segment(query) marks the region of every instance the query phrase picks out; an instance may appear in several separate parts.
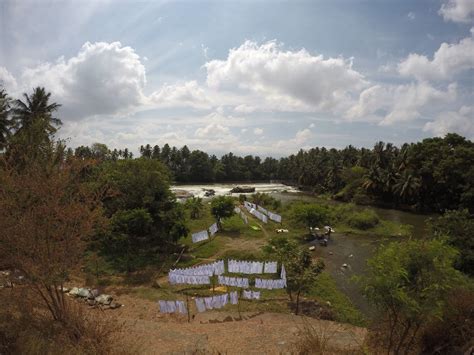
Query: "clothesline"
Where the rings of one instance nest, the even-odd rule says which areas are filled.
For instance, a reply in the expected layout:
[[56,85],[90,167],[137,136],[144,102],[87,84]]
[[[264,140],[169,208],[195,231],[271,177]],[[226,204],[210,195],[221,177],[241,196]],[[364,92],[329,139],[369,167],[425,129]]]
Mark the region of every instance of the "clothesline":
[[218,282],[221,286],[222,285],[237,287],[243,287],[248,288],[249,286],[249,282],[248,278],[228,277],[219,275],[218,278]]
[[234,305],[238,303],[238,295],[236,291],[234,291],[227,294],[217,295],[209,297],[199,298],[195,298],[195,302],[198,312],[203,312],[207,310],[218,309],[223,307],[230,302],[230,303]]
[[209,235],[214,236],[218,231],[218,227],[217,223],[213,223],[207,230],[203,230],[192,234],[192,242],[195,243],[203,241],[209,239]]
[[166,301],[160,300],[158,301],[160,312],[163,313],[174,313],[178,312],[179,313],[186,314],[187,312],[186,304],[182,301]]
[[267,223],[267,217],[272,220],[278,223],[281,223],[282,219],[281,215],[279,215],[270,211],[269,211],[261,206],[245,201],[244,200],[244,205],[247,210],[253,215],[257,218],[261,220],[265,223]]
[[271,290],[274,289],[281,289],[286,287],[286,280],[282,279],[275,280],[271,279],[262,279],[256,278],[255,281],[255,286],[256,288],[267,289]]

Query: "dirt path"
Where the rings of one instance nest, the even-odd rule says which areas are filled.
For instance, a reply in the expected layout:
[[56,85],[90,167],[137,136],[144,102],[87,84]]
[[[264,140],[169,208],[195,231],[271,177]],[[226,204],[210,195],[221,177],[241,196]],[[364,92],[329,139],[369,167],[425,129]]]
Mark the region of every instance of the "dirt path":
[[288,314],[270,313],[243,313],[240,321],[237,313],[211,311],[198,314],[189,324],[186,318],[174,315],[163,315],[159,313],[155,303],[123,295],[120,300],[126,305],[118,310],[107,312],[110,316],[124,323],[124,328],[120,336],[127,342],[137,343],[139,352],[143,354],[173,354],[194,353],[198,350],[212,353],[241,354],[275,354],[292,352],[294,345],[298,340],[298,333],[305,325],[313,327],[319,335],[328,340],[327,346],[334,349],[335,354],[339,350],[355,350],[360,348],[366,333],[365,329],[347,325]]

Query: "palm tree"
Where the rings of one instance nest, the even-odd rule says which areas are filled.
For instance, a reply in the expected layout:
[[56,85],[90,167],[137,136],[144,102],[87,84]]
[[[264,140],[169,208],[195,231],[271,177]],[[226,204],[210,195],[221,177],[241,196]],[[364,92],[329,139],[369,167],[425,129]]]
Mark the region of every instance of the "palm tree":
[[14,100],[14,107],[12,111],[14,115],[13,118],[17,129],[16,133],[20,133],[28,129],[38,123],[42,123],[44,131],[48,136],[55,133],[58,129],[56,127],[62,124],[61,120],[52,116],[53,112],[57,110],[61,105],[54,103],[49,103],[51,93],[46,93],[45,89],[41,87],[37,87],[30,96],[24,92],[23,96],[25,101],[19,100]]
[[399,196],[402,201],[410,201],[410,199],[418,194],[421,185],[420,183],[420,179],[416,177],[412,174],[406,170],[401,174],[400,174],[396,182],[393,187],[393,191]]
[[192,197],[186,201],[186,207],[190,208],[190,213],[191,219],[196,219],[200,217],[202,209],[203,209],[202,199],[198,197]]
[[0,91],[0,150],[5,148],[10,132],[11,120],[9,119],[10,113],[10,99],[7,94],[3,87]]
[[377,165],[378,164],[373,164],[375,165],[372,165],[369,171],[364,178],[364,183],[363,181],[362,187],[367,191],[376,194],[383,190],[384,185],[385,181],[383,177],[383,174],[381,170]]

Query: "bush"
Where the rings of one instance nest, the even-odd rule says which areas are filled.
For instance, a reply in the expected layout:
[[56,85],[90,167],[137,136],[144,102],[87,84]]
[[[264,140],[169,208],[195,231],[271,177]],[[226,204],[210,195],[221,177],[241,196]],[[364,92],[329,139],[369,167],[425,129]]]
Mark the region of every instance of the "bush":
[[365,230],[375,227],[380,222],[379,218],[376,213],[372,210],[367,209],[360,212],[355,212],[350,215],[347,220],[348,225],[354,228]]
[[358,205],[369,205],[373,203],[372,199],[366,194],[362,191],[359,191],[359,189],[353,197],[351,201]]
[[457,289],[452,292],[448,298],[444,314],[442,319],[438,319],[429,324],[424,330],[421,339],[421,345],[423,349],[423,353],[429,354],[440,353],[468,353],[469,349],[474,346],[474,291],[465,289]]

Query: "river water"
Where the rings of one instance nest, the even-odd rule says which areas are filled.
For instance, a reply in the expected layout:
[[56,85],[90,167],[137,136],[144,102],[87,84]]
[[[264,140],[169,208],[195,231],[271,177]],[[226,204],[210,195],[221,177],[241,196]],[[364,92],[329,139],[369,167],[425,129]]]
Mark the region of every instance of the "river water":
[[[326,248],[316,244],[315,257],[320,257],[324,259],[327,271],[333,276],[338,286],[363,313],[370,317],[374,312],[363,297],[357,285],[353,280],[353,276],[364,274],[366,267],[366,262],[374,253],[379,246],[390,241],[398,240],[394,237],[388,238],[337,233],[337,229]],[[372,207],[366,207],[373,209],[381,218],[398,223],[411,225],[413,229],[413,237],[420,238],[426,235],[427,231],[426,220],[429,216],[395,210]],[[246,183],[245,186],[255,187],[257,192],[270,193],[284,203],[294,200],[318,201],[315,197],[300,192],[295,188],[281,184],[267,183]],[[184,190],[196,196],[204,197],[205,189],[214,189],[217,195],[229,195],[232,188],[242,184],[201,184],[199,185],[180,185],[172,186],[172,190]],[[346,268],[341,265],[347,264]],[[240,194],[232,194],[237,196]]]

